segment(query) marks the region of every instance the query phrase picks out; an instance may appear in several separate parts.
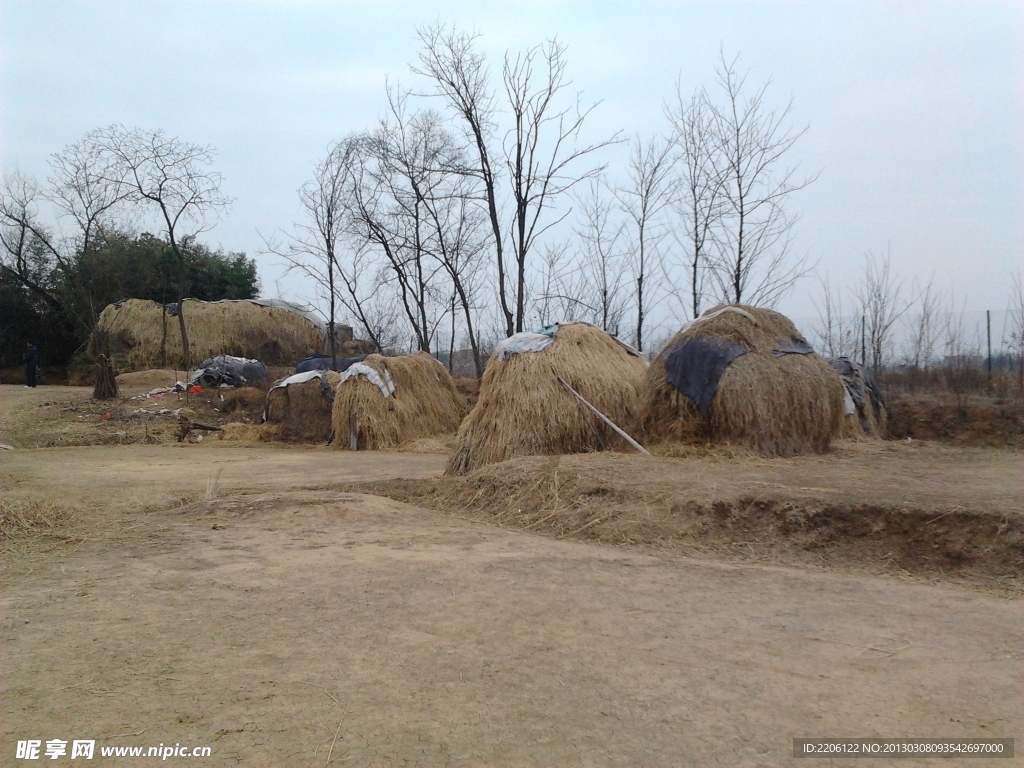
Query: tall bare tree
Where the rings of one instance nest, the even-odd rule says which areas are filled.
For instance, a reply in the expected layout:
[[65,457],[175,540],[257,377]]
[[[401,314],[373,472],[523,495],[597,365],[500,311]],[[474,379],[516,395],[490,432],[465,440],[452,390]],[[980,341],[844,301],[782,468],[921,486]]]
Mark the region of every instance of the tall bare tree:
[[497,102],[484,55],[476,49],[476,41],[479,35],[440,25],[420,27],[417,33],[422,45],[419,55],[419,65],[411,67],[413,72],[425,77],[433,83],[436,93],[459,119],[475,160],[466,170],[476,175],[482,184],[482,198],[491,232],[497,278],[498,304],[507,329],[513,326],[513,314],[508,295],[504,251],[504,226],[499,197],[500,151],[493,150],[494,134],[497,128]]
[[[293,232],[288,235],[286,245],[273,240],[266,242],[267,251],[283,258],[288,265],[289,270],[298,270],[319,283],[328,305],[328,333],[332,367],[336,367],[337,350],[336,343],[337,308],[340,290],[339,281],[347,287],[350,283],[341,273],[344,269],[340,259],[351,201],[351,192],[364,140],[357,134],[331,144],[325,157],[316,163],[312,179],[304,184],[298,192],[304,219],[294,225]],[[358,290],[354,295],[356,303],[360,303]]]
[[714,255],[710,262],[711,275],[722,301],[773,305],[810,269],[805,260],[792,254],[792,230],[799,217],[786,208],[790,196],[812,183],[817,176],[798,176],[799,165],[785,165],[793,149],[807,129],[793,130],[788,124],[792,111],[792,101],[779,109],[772,108],[765,99],[770,81],[750,90],[747,84],[748,75],[738,70],[738,57],[728,60],[722,52],[716,70],[717,84],[722,96],[720,104],[703,92],[697,99],[705,101],[710,129],[712,133],[714,171],[710,178],[720,205],[713,227]]
[[652,274],[662,262],[661,244],[668,230],[660,219],[673,201],[677,185],[673,175],[674,167],[673,142],[656,135],[645,140],[637,135],[630,144],[630,157],[628,169],[628,183],[617,190],[617,197],[630,225],[630,247],[636,323],[634,333],[634,345],[638,350],[643,351],[645,324],[652,307]]
[[115,125],[93,132],[97,154],[109,159],[105,164],[107,181],[121,185],[126,199],[158,220],[170,246],[179,268],[177,297],[179,327],[182,340],[182,366],[193,364],[185,320],[184,300],[187,277],[184,245],[209,229],[231,201],[221,192],[222,176],[210,169],[216,152],[211,147],[190,143],[166,135],[163,130],[130,129]]
[[[597,104],[584,105],[578,95],[565,106],[562,99],[571,84],[566,75],[565,47],[556,39],[514,55],[507,52],[502,69],[502,100],[497,96],[483,55],[476,48],[476,35],[437,25],[419,30],[423,50],[413,71],[428,78],[434,85],[435,92],[462,121],[468,141],[474,149],[474,164],[466,170],[479,177],[495,247],[499,305],[507,335],[523,330],[526,315],[530,261],[539,237],[566,218],[568,211],[552,214],[560,197],[582,181],[599,173],[603,168],[576,169],[581,160],[617,139],[586,144],[580,142],[583,125]],[[499,100],[510,121],[500,143],[495,139],[501,114]]]
[[715,135],[712,109],[706,92],[702,90],[684,98],[681,82],[677,81],[675,99],[666,109],[678,155],[676,186],[671,205],[678,225],[673,230],[681,248],[683,270],[687,276],[688,313],[693,319],[699,315],[704,298],[709,256],[714,250],[715,229],[721,222],[724,212],[723,187],[726,169],[721,161],[720,144]]
[[623,245],[623,224],[613,218],[614,204],[603,192],[605,186],[600,178],[593,178],[579,197],[580,209],[580,222],[574,230],[580,246],[577,262],[580,278],[580,290],[574,292],[586,297],[575,301],[588,310],[588,320],[612,335],[619,335],[627,307],[625,284],[628,280],[626,260]]

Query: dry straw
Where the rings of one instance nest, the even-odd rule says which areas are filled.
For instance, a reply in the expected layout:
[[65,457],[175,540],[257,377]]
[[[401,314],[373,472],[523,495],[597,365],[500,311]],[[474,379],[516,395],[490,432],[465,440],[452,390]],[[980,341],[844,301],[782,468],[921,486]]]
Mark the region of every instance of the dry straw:
[[887,427],[887,413],[883,403],[872,398],[872,388],[875,386],[862,366],[850,360],[851,369],[848,375],[841,374],[846,387],[851,390],[851,399],[860,404],[853,413],[843,415],[839,436],[848,439],[858,440],[883,437]]
[[559,376],[620,427],[630,432],[635,426],[638,391],[643,382],[647,364],[635,352],[594,326],[582,323],[560,324],[552,343],[538,352],[522,352],[503,360],[500,354],[492,355],[484,374],[477,403],[459,430],[457,446],[447,465],[447,474],[461,474],[481,466],[518,456],[564,454],[604,450],[631,450],[624,440],[592,413],[558,381]]
[[[722,306],[711,310],[676,335],[649,368],[642,391],[641,431],[650,442],[731,443],[746,446],[764,455],[787,456],[802,453],[827,451],[832,438],[838,436],[843,416],[844,391],[840,376],[817,354],[787,354],[777,358],[771,354],[780,340],[803,339],[790,320],[775,311],[740,305],[723,310]],[[701,414],[693,401],[666,380],[665,354],[677,343],[690,338],[708,338],[740,344],[751,351],[735,359],[723,372],[708,415]]]
[[[294,365],[297,360],[319,350],[323,336],[315,324],[303,316],[278,307],[265,307],[246,301],[205,302],[185,299],[184,312],[193,364],[214,356],[224,354],[257,359],[268,365]],[[129,299],[117,305],[108,305],[100,315],[92,343],[96,354],[109,352],[121,371],[133,371],[160,368],[180,362],[182,352],[178,317],[163,311],[161,305],[149,300]]]
[[334,393],[341,379],[340,374],[333,371],[325,371],[326,380],[319,377],[307,381],[274,388],[267,394],[265,439],[304,443],[325,443],[330,439],[332,428],[332,412]]
[[333,409],[334,447],[345,450],[351,447],[353,432],[358,450],[383,450],[396,448],[407,441],[454,433],[467,410],[465,398],[458,392],[448,371],[427,353],[421,353],[387,358],[377,354],[370,355],[362,362],[384,376],[386,371],[394,384],[394,393],[386,398],[379,388],[362,376],[353,376],[339,385],[336,391]]

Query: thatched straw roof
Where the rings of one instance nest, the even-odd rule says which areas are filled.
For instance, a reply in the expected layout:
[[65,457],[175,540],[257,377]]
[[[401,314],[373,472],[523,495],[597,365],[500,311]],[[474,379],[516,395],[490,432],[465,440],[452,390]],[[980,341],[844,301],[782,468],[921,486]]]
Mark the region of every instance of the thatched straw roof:
[[[844,389],[839,375],[816,353],[800,354],[810,349],[791,321],[777,312],[741,305],[713,308],[679,332],[649,367],[642,393],[641,425],[644,436],[651,442],[701,442],[742,444],[765,455],[791,455],[807,452],[824,452],[839,431],[844,410]],[[682,358],[702,343],[705,349],[721,350],[724,355],[739,354],[724,366],[715,390],[713,375],[702,381],[700,371],[683,371],[683,376],[705,384],[708,402],[701,402],[684,393],[666,378]]]
[[[332,420],[335,435],[333,446],[340,449],[350,449],[354,435],[358,450],[384,450],[394,448],[405,442],[433,436],[454,433],[467,410],[466,401],[458,392],[447,369],[427,353],[390,357],[373,354],[352,366],[344,373],[335,393]],[[371,371],[387,392],[367,377]]]
[[[315,323],[303,315],[279,306],[266,306],[246,300],[209,302],[186,299],[184,303],[185,320],[189,338],[192,363],[219,355],[228,355],[257,359],[270,366],[292,366],[298,360],[320,349],[324,337]],[[163,309],[160,304],[147,300],[131,299],[106,307],[100,316],[90,345],[96,354],[109,352],[122,372],[166,367],[179,362],[182,354],[178,318]]]
[[308,373],[290,376],[276,383],[268,393],[266,402],[264,439],[304,443],[326,443],[330,438],[332,429],[331,418],[335,390],[340,382],[341,375],[333,371],[313,371]]
[[624,441],[585,407],[557,381],[559,376],[627,433],[635,426],[637,396],[648,365],[636,352],[594,326],[582,323],[559,324],[552,342],[538,351],[517,353],[505,358],[500,349],[491,356],[484,374],[477,403],[459,429],[457,448],[449,460],[446,473],[457,474],[517,456],[579,453],[602,450],[630,450]]

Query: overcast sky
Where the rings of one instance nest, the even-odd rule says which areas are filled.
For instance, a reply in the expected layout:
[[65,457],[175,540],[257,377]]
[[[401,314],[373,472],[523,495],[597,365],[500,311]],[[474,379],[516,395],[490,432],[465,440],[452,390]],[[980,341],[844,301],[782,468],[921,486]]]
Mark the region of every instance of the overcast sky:
[[[591,135],[663,131],[662,104],[680,77],[686,91],[711,82],[719,48],[739,54],[754,80],[773,79],[768,98],[780,104],[792,97],[794,125],[809,127],[793,154],[805,170],[822,172],[818,181],[791,201],[802,217],[797,230],[797,249],[820,261],[819,271],[839,281],[855,281],[865,252],[891,250],[894,267],[908,279],[930,277],[965,300],[968,309],[1006,309],[1010,279],[1022,266],[1022,5],[1017,2],[648,2],[407,2],[223,1],[4,0],[0,5],[0,137],[4,167],[45,177],[47,157],[94,128],[114,123],[155,129],[218,148],[217,167],[235,204],[206,240],[257,258],[266,294],[311,298],[312,289],[293,279],[277,283],[282,271],[273,258],[260,256],[261,237],[297,219],[296,192],[331,141],[373,124],[383,110],[385,77],[415,84],[407,66],[416,56],[415,26],[441,20],[482,32],[481,44],[496,62],[506,49],[520,49],[556,36],[567,44],[571,78],[587,99],[601,101],[590,126]],[[808,279],[779,307],[796,317],[813,317],[817,282]]]

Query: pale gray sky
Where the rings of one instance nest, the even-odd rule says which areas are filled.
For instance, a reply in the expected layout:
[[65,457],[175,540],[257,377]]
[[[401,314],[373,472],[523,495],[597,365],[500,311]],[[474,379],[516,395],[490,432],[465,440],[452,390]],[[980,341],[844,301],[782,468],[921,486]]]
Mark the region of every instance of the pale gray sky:
[[[1011,277],[1022,266],[1022,4],[1015,2],[547,2],[221,1],[5,0],[0,7],[0,136],[4,166],[45,177],[47,157],[93,128],[113,123],[156,129],[219,149],[217,164],[236,203],[206,240],[257,257],[267,294],[274,294],[281,267],[258,253],[261,233],[288,226],[298,215],[296,193],[331,140],[372,125],[384,108],[384,80],[388,76],[413,84],[407,65],[416,56],[415,26],[440,20],[482,32],[482,44],[497,62],[505,49],[529,46],[556,35],[567,44],[571,78],[588,99],[602,101],[589,128],[593,134],[662,130],[661,106],[680,76],[687,90],[711,81],[719,47],[738,53],[756,81],[772,77],[771,97],[781,103],[793,97],[795,123],[810,127],[794,153],[804,169],[821,171],[821,179],[792,200],[802,215],[796,243],[836,280],[853,280],[865,252],[891,249],[894,266],[906,277],[935,275],[939,284],[966,299],[968,309],[1005,309]],[[814,317],[815,281],[807,280],[779,307],[797,317]],[[307,289],[291,279],[281,286],[294,297]]]

